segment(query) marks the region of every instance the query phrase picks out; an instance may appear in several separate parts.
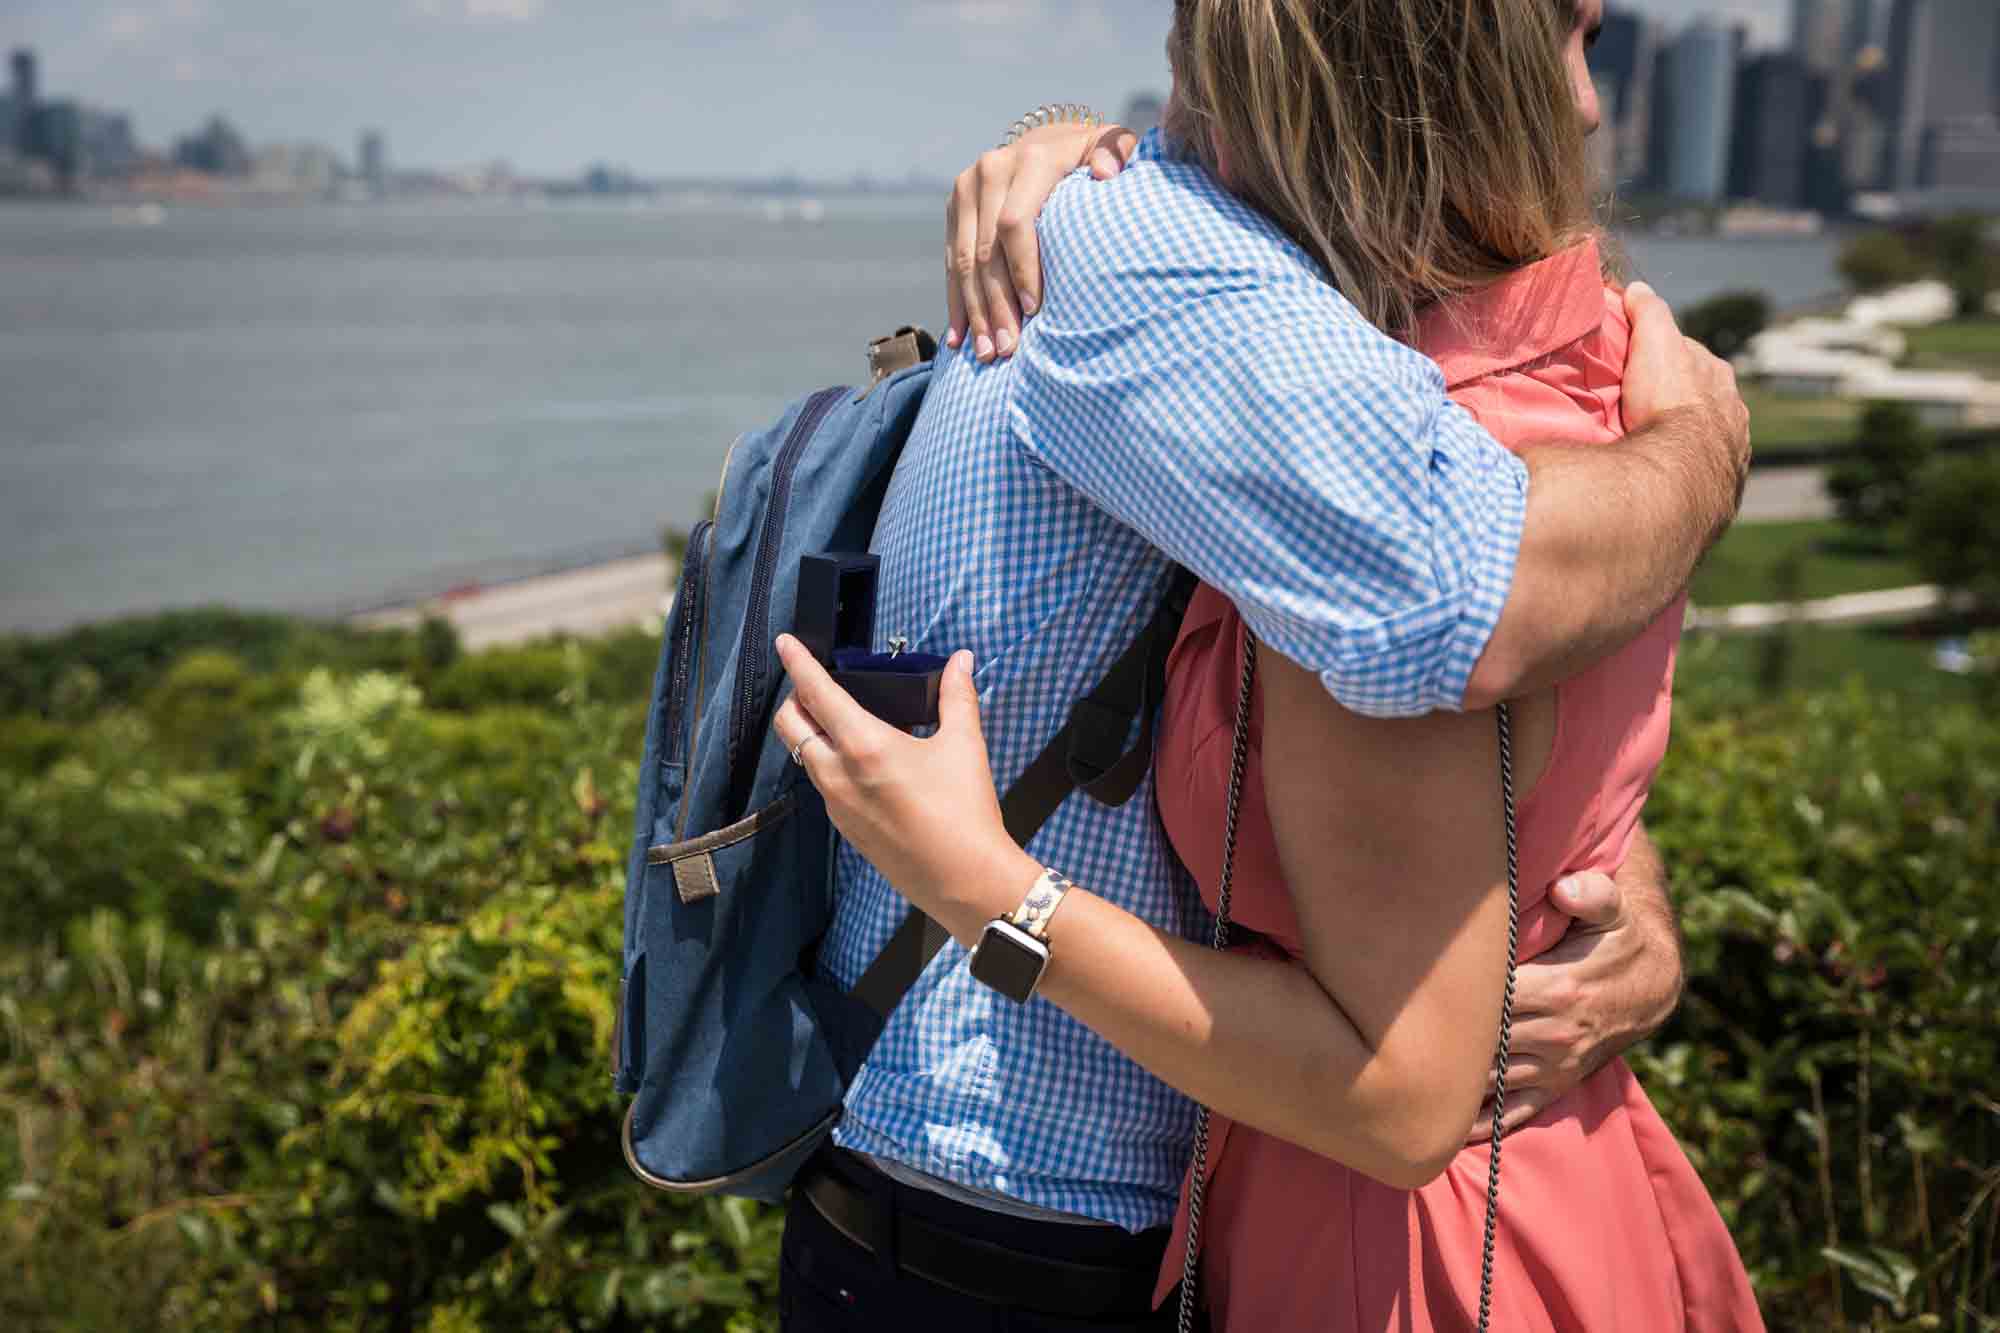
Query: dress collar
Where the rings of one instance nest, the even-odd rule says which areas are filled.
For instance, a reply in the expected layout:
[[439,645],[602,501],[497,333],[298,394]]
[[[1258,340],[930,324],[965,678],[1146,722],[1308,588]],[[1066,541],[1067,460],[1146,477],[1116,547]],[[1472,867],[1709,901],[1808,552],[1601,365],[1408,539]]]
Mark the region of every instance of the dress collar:
[[1604,287],[1597,241],[1589,238],[1505,276],[1479,290],[1449,300],[1429,309],[1419,318],[1417,346],[1441,366],[1450,389],[1483,377],[1536,362],[1598,329],[1604,318]]

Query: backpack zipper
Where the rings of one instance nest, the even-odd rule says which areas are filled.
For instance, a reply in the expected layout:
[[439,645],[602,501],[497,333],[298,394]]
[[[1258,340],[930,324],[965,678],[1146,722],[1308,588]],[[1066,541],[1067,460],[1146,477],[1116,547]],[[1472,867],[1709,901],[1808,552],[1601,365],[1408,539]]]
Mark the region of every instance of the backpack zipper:
[[751,731],[758,726],[761,700],[772,647],[769,632],[769,600],[785,526],[793,474],[807,444],[837,402],[849,392],[844,387],[822,390],[808,400],[774,462],[772,485],[746,609],[729,749],[731,782],[727,809],[732,816],[744,814],[755,777],[755,763],[743,763]]
[[693,656],[699,641],[704,616],[705,566],[706,548],[713,526],[711,519],[699,522],[688,539],[684,556],[681,583],[676,606],[681,622],[675,653],[675,667],[670,687],[667,724],[665,730],[666,743],[685,756],[692,744],[692,734],[682,735],[689,703],[688,694],[693,674]]

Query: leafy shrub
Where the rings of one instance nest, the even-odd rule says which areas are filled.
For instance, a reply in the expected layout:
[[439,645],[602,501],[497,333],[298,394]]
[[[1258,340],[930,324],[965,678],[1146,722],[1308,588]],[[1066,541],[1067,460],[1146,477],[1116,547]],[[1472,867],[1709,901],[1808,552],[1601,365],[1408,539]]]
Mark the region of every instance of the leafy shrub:
[[1986,315],[1988,298],[2000,287],[2000,255],[1987,251],[1968,258],[1946,270],[1944,277],[1953,290],[1957,314],[1962,318],[1977,318]]
[[[622,640],[472,655],[422,689],[415,677],[348,662],[315,673],[284,650],[169,656],[146,688],[107,670],[97,702],[68,718],[0,717],[0,1168],[0,1327],[40,1330],[157,1329],[771,1329],[779,1214],[737,1202],[668,1200],[628,1179],[619,1154],[607,1051],[630,796],[654,644],[639,634]],[[1747,687],[1704,681],[1692,653],[1675,747],[1648,816],[1677,878],[1688,932],[1691,998],[1670,1030],[1634,1060],[1733,1227],[1775,1328],[1833,1328],[1837,1311],[1886,1327],[1977,1329],[2000,1305],[2000,1285],[1985,1265],[2000,1232],[1991,1070],[1999,1063],[2000,730],[1972,708],[1853,693],[1756,700]],[[524,695],[511,681],[523,660],[542,663],[542,685]],[[456,671],[452,708],[435,696]]]
[[556,643],[497,649],[462,658],[441,674],[430,693],[435,705],[458,712],[505,704],[539,708],[553,708],[580,684],[583,671],[580,649]]
[[[645,697],[597,705],[582,691],[541,706],[439,712],[402,676],[312,672],[260,721],[263,753],[230,773],[176,773],[145,715],[120,707],[73,726],[22,718],[0,723],[0,754],[34,753],[39,771],[0,771],[0,908],[11,928],[0,950],[0,1172],[0,1328],[197,1328],[750,1329],[771,1327],[779,1216],[734,1202],[682,1203],[646,1192],[623,1169],[606,1060],[631,783]],[[172,697],[236,697],[238,673],[216,659],[186,669]],[[629,643],[602,665],[581,645],[578,680],[624,679],[633,656]]]
[[1910,543],[1913,556],[1928,580],[1969,597],[1983,610],[2000,609],[2000,455],[1987,454],[1943,460],[1925,472],[1911,502]]
[[1923,249],[1933,268],[1953,289],[1959,316],[1976,317],[1985,314],[1987,296],[2000,286],[2000,254],[1988,240],[1989,221],[1971,213],[1943,218],[1931,224],[1922,233]]
[[1923,276],[1926,270],[1925,262],[1898,233],[1877,230],[1863,233],[1847,243],[1838,257],[1837,267],[1849,284],[1859,291],[1870,292],[1913,281]]
[[[1681,1014],[1634,1066],[1706,1179],[1750,1266],[1772,1327],[1829,1328],[1841,1307],[1880,1305],[1873,1327],[1911,1327],[1927,1311],[1945,1328],[1983,1328],[1967,1311],[2000,1309],[1989,1256],[2000,1239],[2000,1216],[1988,1207],[2000,1189],[2000,1114],[1990,1073],[2000,1061],[2000,928],[1994,889],[2000,865],[2000,731],[1972,708],[1924,709],[1860,690],[1802,698],[1746,716],[1683,717],[1647,817],[1675,879],[1687,934],[1690,992]],[[1886,1276],[1901,1294],[1886,1299],[1866,1292]]]
[[1900,523],[1907,517],[1918,479],[1934,450],[1933,440],[1913,407],[1900,402],[1871,402],[1866,406],[1858,426],[1855,447],[1827,476],[1826,487],[1843,521],[1879,536],[1883,529]]
[[1730,291],[1710,298],[1688,309],[1681,318],[1682,329],[1686,336],[1696,339],[1716,355],[1725,359],[1733,357],[1747,347],[1750,341],[1768,325],[1771,312],[1770,300],[1764,293],[1756,291]]
[[[0,636],[0,714],[81,715],[101,705],[130,702],[155,687],[175,662],[198,650],[211,649],[229,653],[257,672],[298,673],[320,666],[344,670],[386,669],[408,672],[421,683],[430,677],[430,658],[439,652],[437,631],[360,630],[346,625],[217,608],[206,608],[122,619],[84,626],[53,637]],[[87,682],[81,708],[77,700],[78,681]]]

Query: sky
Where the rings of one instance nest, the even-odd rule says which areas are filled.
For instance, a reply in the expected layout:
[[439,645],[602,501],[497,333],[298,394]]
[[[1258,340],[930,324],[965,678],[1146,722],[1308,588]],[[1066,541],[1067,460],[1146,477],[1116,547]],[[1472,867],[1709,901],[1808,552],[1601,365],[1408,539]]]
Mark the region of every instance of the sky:
[[[142,142],[161,147],[220,111],[254,143],[317,140],[351,158],[361,129],[381,128],[395,165],[453,168],[504,160],[525,175],[570,176],[599,161],[651,176],[949,177],[991,144],[1015,116],[1041,101],[1084,101],[1115,116],[1132,93],[1167,86],[1163,44],[1170,0],[429,0],[0,0],[0,47],[32,46],[40,56],[42,92],[133,113]],[[1671,22],[1719,12],[1748,23],[1759,45],[1783,39],[1788,0],[1626,0],[1629,6]]]

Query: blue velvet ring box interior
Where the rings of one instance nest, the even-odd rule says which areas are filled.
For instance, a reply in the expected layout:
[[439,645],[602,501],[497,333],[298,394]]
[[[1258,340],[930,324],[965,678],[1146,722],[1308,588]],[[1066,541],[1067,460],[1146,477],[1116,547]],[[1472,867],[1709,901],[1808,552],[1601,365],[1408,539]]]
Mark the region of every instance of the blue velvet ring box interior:
[[801,557],[793,634],[861,705],[878,718],[905,730],[937,726],[939,689],[947,659],[929,654],[877,650],[874,646],[879,557],[866,554],[828,553]]

